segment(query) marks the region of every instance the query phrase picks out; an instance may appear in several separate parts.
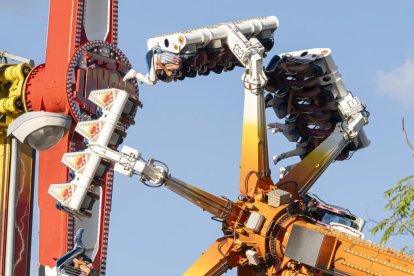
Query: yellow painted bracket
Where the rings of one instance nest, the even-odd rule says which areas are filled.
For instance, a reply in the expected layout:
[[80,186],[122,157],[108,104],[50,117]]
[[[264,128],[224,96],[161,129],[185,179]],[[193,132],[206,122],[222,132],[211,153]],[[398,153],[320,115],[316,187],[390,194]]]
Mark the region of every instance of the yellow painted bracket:
[[23,104],[21,98],[23,92],[25,81],[27,76],[30,72],[32,68],[29,64],[25,63],[19,64],[1,64],[0,67],[0,125],[1,132],[20,114],[24,112]]

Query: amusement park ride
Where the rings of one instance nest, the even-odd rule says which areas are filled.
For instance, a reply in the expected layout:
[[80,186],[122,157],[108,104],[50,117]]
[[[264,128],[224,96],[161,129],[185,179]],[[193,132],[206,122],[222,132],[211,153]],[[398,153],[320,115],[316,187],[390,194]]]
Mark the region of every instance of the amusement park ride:
[[[1,147],[0,218],[0,275],[29,275],[30,245],[33,197],[35,151],[39,151],[38,201],[40,214],[39,249],[39,275],[105,275],[114,171],[131,177],[138,175],[143,184],[152,187],[165,187],[208,212],[221,222],[223,233],[185,273],[185,275],[220,275],[237,266],[238,275],[414,275],[414,257],[367,241],[362,233],[364,221],[345,209],[325,204],[307,192],[333,161],[349,159],[355,151],[368,146],[369,142],[362,128],[368,123],[369,114],[364,105],[346,89],[332,57],[331,50],[326,48],[312,49],[285,53],[274,56],[265,68],[262,60],[273,46],[273,37],[279,23],[274,16],[249,19],[153,37],[148,40],[148,74],[142,74],[133,70],[127,58],[117,47],[117,31],[118,1],[75,0],[71,1],[50,0],[49,28],[45,63],[35,66],[33,62],[1,51],[0,78]],[[168,82],[229,71],[237,67],[243,67],[244,105],[240,175],[240,197],[235,201],[210,194],[174,177],[165,163],[152,159],[145,160],[139,150],[124,146],[118,150],[134,120],[135,113],[142,105],[138,96],[138,82],[154,85],[159,81]],[[273,157],[273,163],[292,156],[300,156],[301,162],[280,169],[279,181],[273,182],[270,172],[266,128],[279,132],[296,145],[296,149]],[[266,123],[265,108],[271,108],[282,122]]]

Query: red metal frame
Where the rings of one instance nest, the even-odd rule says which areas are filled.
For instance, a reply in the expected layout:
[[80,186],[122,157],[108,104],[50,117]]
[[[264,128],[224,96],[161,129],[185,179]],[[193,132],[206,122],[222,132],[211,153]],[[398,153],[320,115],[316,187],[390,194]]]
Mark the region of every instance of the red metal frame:
[[[48,32],[46,58],[45,64],[36,67],[29,77],[26,88],[25,99],[28,111],[44,111],[61,113],[69,115],[70,111],[67,92],[67,76],[70,60],[78,48],[88,41],[83,26],[85,0],[62,1],[58,0],[50,0],[49,25]],[[68,170],[60,161],[63,154],[69,151],[80,150],[81,140],[73,132],[73,127],[66,136],[52,149],[40,153],[39,160],[39,181],[38,198],[40,214],[39,255],[39,266],[55,267],[55,260],[67,252],[73,245],[74,220],[65,213],[55,208],[55,201],[46,193],[51,183],[64,183],[69,181]],[[109,0],[110,4],[110,29],[105,42],[117,44],[118,0]],[[93,266],[105,269],[106,240],[101,239],[101,247]],[[105,186],[102,198],[106,198],[111,196],[112,187],[108,185],[109,189]],[[112,173],[108,173],[105,179],[111,183]],[[102,218],[109,221],[109,211],[107,218]],[[100,231],[102,238],[104,232]]]

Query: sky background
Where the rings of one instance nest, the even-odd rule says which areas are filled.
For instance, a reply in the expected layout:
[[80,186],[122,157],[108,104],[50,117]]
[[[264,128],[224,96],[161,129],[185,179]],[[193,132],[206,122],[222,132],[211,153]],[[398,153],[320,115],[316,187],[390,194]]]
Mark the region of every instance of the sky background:
[[[348,90],[366,104],[371,115],[369,125],[365,128],[371,142],[369,147],[356,153],[351,160],[332,164],[311,190],[326,202],[348,208],[355,214],[366,219],[379,220],[385,218],[383,192],[390,188],[400,179],[413,173],[413,158],[404,140],[401,130],[401,117],[405,116],[407,130],[414,142],[414,38],[412,33],[414,0],[381,1],[219,1],[133,1],[119,0],[119,47],[129,58],[136,70],[146,72],[144,58],[147,38],[155,35],[252,17],[274,15],[278,17],[281,26],[275,33],[275,45],[265,63],[276,53],[312,48],[327,47],[332,49],[333,56]],[[173,176],[214,194],[236,200],[239,193],[239,165],[241,142],[243,97],[243,88],[240,78],[243,70],[239,68],[231,72],[172,83],[160,83],[153,87],[140,85],[140,97],[145,107],[136,115],[136,125],[130,129],[125,144],[141,150],[145,158],[156,158],[167,163]],[[111,220],[107,275],[181,275],[220,234],[220,224],[211,220],[209,215],[165,188],[151,189],[140,184],[139,180],[116,175]],[[34,59],[37,65],[44,62],[47,31],[48,0],[0,0],[2,22],[7,22],[0,39],[0,49]],[[286,142],[284,137],[269,133],[269,156],[294,149],[294,144]],[[412,243],[412,239],[397,237],[390,241],[389,246],[396,248]],[[381,237],[368,234],[373,225],[369,222],[365,229],[366,238],[378,242]],[[277,181],[279,168],[272,165],[273,179]],[[268,112],[267,122],[274,122],[277,116]],[[33,264],[37,262],[37,250],[33,251]],[[35,217],[34,232],[38,232],[38,225]],[[293,159],[281,165],[297,162]],[[39,246],[35,237],[33,247]]]

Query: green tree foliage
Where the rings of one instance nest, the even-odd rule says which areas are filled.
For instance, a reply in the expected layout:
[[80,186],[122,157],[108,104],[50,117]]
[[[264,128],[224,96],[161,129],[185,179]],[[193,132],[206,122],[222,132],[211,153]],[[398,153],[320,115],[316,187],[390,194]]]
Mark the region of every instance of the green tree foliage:
[[392,235],[410,235],[414,237],[414,174],[413,176],[409,176],[401,180],[392,188],[384,193],[384,196],[388,202],[385,206],[385,209],[391,212],[391,216],[377,223],[370,231],[374,234],[381,231],[383,234],[380,243],[384,244],[389,240]]
[[[391,216],[377,223],[370,231],[374,234],[382,231],[382,237],[380,243],[383,244],[387,243],[391,236],[396,235],[408,235],[414,237],[414,175],[412,175],[400,180],[394,187],[384,193],[384,197],[388,202],[385,206],[385,210],[390,211],[391,212]],[[402,123],[402,129],[406,142],[414,157],[414,147],[411,145],[404,127],[404,117]],[[414,249],[407,246],[402,249],[405,251],[409,250],[413,254]]]

